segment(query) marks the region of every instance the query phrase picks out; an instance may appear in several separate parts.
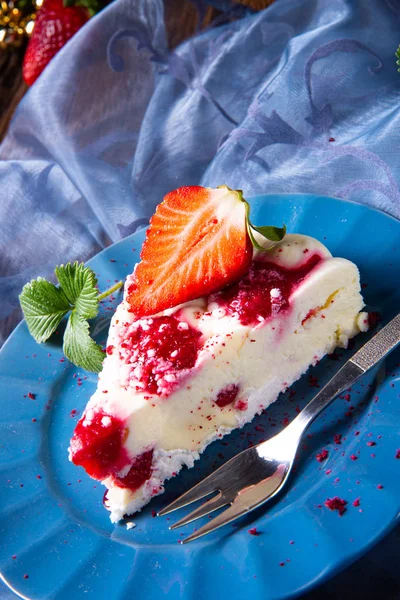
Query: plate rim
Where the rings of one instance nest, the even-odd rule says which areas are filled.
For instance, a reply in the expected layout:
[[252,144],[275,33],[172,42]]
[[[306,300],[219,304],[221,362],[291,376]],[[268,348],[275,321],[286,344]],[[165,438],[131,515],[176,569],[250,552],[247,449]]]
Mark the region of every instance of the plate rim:
[[[321,575],[289,594],[274,596],[275,600],[289,600],[316,589],[324,583],[332,579],[365,555],[396,527],[400,522],[400,511],[393,520],[377,535],[371,537],[362,547],[357,549],[342,559],[338,559],[333,566],[325,569]],[[255,194],[246,197],[250,204],[255,201],[262,201],[266,203],[273,198],[277,200],[288,201],[292,198],[303,198],[303,202],[307,203],[317,199],[333,201],[345,205],[355,206],[368,213],[377,213],[400,227],[400,219],[382,210],[357,201],[340,198],[323,194],[297,193],[283,193]],[[136,231],[104,248],[85,261],[85,265],[91,266],[91,261],[96,260],[116,247],[126,244],[146,229],[148,225],[140,225]],[[0,362],[8,350],[8,346],[24,325],[26,320],[22,319],[7,338],[0,350]],[[10,584],[0,570],[0,580],[10,591],[23,600],[30,600],[30,598],[19,591],[11,583]]]

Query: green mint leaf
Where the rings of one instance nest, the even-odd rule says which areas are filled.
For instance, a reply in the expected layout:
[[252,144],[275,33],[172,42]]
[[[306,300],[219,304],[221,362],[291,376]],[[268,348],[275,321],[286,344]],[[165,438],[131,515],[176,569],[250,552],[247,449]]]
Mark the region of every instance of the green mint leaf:
[[[400,67],[400,50],[400,46],[399,46],[395,54],[395,56],[399,59],[396,62],[396,64]],[[398,72],[400,72],[400,69],[399,67]]]
[[20,303],[29,331],[36,341],[40,343],[46,341],[56,329],[63,317],[68,313],[71,308],[69,301],[64,292],[53,284],[40,277],[25,285],[19,297]]
[[100,372],[105,355],[100,346],[96,344],[94,340],[90,337],[89,324],[82,315],[74,310],[70,315],[64,335],[63,351],[67,359],[77,366],[92,372]]
[[277,242],[281,241],[284,237],[286,233],[286,226],[284,225],[280,228],[273,226],[262,226],[258,227],[253,225],[250,226],[268,240],[272,241]]
[[94,271],[82,263],[75,262],[59,266],[55,268],[55,273],[61,287],[69,301],[75,307],[75,311],[84,318],[88,319],[93,318],[97,315],[99,306],[97,284],[97,280]]

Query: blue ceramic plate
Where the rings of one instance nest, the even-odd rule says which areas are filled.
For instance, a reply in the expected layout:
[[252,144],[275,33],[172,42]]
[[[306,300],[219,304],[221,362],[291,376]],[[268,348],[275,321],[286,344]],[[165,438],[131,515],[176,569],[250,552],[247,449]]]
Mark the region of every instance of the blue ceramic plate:
[[[4,580],[20,597],[38,600],[121,599],[138,597],[142,600],[207,598],[211,600],[249,598],[266,600],[290,598],[322,582],[359,557],[394,525],[400,509],[400,462],[395,457],[400,444],[398,432],[400,405],[399,353],[394,353],[387,362],[339,399],[315,423],[303,445],[294,477],[278,501],[195,543],[181,546],[178,539],[194,529],[190,525],[181,532],[168,530],[169,518],[152,518],[159,509],[241,449],[277,433],[355,350],[337,352],[333,358],[326,358],[257,420],[220,442],[212,444],[195,467],[167,483],[165,495],[155,498],[143,511],[132,518],[137,527],[128,531],[124,523],[112,525],[102,503],[104,488],[68,461],[67,450],[73,429],[96,385],[96,376],[80,371],[63,359],[59,336],[46,345],[36,345],[23,322],[6,343],[0,355],[0,569]],[[381,312],[384,323],[399,309],[400,250],[400,222],[367,207],[324,197],[294,195],[255,197],[251,204],[255,223],[286,223],[289,231],[312,235],[324,242],[333,254],[351,259],[360,267],[364,296],[369,309]],[[98,275],[101,290],[131,272],[144,238],[143,230],[100,253],[89,263]],[[101,314],[94,324],[95,335],[100,342],[105,342],[109,319],[120,297],[104,302]],[[325,507],[323,501],[336,495],[348,502],[344,516]],[[330,454],[322,464],[316,460],[316,454],[325,448]],[[355,347],[367,340],[367,334],[358,336]],[[254,527],[260,535],[248,533]]]

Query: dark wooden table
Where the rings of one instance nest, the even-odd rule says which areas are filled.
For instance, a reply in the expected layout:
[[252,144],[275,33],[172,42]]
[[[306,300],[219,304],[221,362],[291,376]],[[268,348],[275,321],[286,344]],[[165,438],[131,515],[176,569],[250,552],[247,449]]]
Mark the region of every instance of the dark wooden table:
[[[22,63],[26,44],[17,49],[8,48],[4,50],[0,49],[0,142],[3,138],[13,114],[19,102],[28,89],[22,78]],[[198,24],[198,12],[194,4],[187,0],[165,0],[166,22],[170,48],[175,48],[179,43],[193,35],[197,27],[203,28],[207,26],[214,17],[218,15],[218,11],[210,7],[206,11],[203,23]],[[260,10],[271,4],[274,0],[240,0],[241,4],[249,6],[256,10]]]

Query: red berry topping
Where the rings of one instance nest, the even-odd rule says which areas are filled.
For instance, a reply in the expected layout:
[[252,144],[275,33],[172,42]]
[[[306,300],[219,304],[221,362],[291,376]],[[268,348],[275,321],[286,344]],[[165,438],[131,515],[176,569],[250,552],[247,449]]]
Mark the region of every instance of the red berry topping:
[[321,260],[321,256],[313,255],[301,267],[293,269],[286,269],[275,264],[262,261],[253,261],[247,274],[237,282],[212,295],[210,299],[225,309],[228,314],[236,314],[243,325],[254,324],[288,309],[290,296],[296,287]]
[[236,398],[239,391],[239,386],[235,384],[230,384],[219,391],[217,395],[217,398],[215,402],[220,408],[227,406],[233,403]]
[[119,487],[128,488],[134,491],[138,489],[150,478],[152,469],[153,450],[150,450],[136,457],[135,458],[127,475],[122,478],[114,476],[114,483]]
[[127,333],[120,344],[120,353],[121,359],[132,366],[130,385],[136,389],[150,393],[160,395],[169,393],[178,383],[178,372],[192,368],[195,364],[201,345],[200,339],[201,332],[180,319],[176,315],[171,316],[155,317],[134,325]]
[[104,479],[112,473],[120,470],[130,462],[126,451],[123,447],[123,441],[127,434],[127,430],[123,421],[113,416],[109,416],[100,411],[96,413],[90,418],[89,410],[77,423],[71,442],[72,463],[83,466],[89,475],[94,478],[100,480]]

